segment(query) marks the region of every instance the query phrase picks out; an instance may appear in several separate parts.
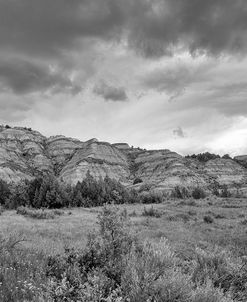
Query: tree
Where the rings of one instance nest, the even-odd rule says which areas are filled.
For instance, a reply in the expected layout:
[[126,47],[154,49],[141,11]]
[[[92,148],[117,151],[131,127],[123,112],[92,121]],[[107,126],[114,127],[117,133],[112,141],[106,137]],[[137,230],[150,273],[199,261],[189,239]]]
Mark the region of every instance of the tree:
[[221,157],[224,159],[232,159],[229,154],[226,154]]
[[5,205],[7,202],[11,194],[11,192],[8,185],[5,181],[1,180],[0,181],[0,203],[1,205]]

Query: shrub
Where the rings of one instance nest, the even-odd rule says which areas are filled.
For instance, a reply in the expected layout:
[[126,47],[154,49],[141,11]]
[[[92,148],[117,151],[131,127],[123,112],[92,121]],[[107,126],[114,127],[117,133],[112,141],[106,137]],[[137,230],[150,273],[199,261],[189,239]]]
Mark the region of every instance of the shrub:
[[192,193],[192,197],[195,199],[204,199],[206,196],[205,191],[201,188],[197,187],[193,189]]
[[191,220],[191,218],[189,214],[183,213],[178,213],[180,214],[172,215],[168,216],[167,219],[171,221],[178,221],[189,222],[187,221]]
[[189,210],[188,213],[188,215],[193,216],[197,216],[197,212],[192,210]]
[[214,217],[217,219],[222,219],[226,218],[224,214],[214,214]]
[[39,296],[41,296],[46,284],[44,270],[44,263],[45,265],[44,257],[40,254],[21,249],[21,244],[24,239],[17,235],[12,234],[7,238],[0,236],[0,262],[1,266],[0,275],[0,302],[9,302],[39,301]]
[[193,293],[192,296],[191,302],[233,302],[233,301],[230,297],[226,297],[223,292],[219,289],[216,289],[212,283],[213,282],[207,281],[204,285],[197,287]]
[[188,190],[184,187],[177,186],[172,190],[171,195],[172,198],[181,199],[185,199],[189,197],[190,195]]
[[152,192],[144,192],[140,195],[140,199],[143,204],[160,203],[162,203],[163,199],[162,193],[158,192],[150,191]]
[[195,200],[194,200],[188,199],[190,200],[183,200],[181,201],[176,205],[181,206],[181,205],[184,206],[197,206],[197,202],[196,204]]
[[60,211],[55,211],[40,209],[33,209],[21,206],[17,208],[16,213],[19,214],[30,217],[30,218],[39,219],[54,219],[56,215],[61,215],[64,213]]
[[156,209],[155,210],[153,206],[152,206],[149,208],[144,207],[144,209],[142,213],[142,216],[148,216],[152,217],[159,218],[162,216],[162,213]]
[[217,249],[211,250],[203,250],[198,248],[189,253],[189,257],[177,254],[165,238],[161,238],[160,242],[151,242],[145,241],[141,243],[130,233],[130,223],[126,210],[121,211],[115,207],[105,206],[98,217],[99,229],[88,236],[88,241],[85,249],[66,248],[64,252],[55,256],[50,256],[46,261],[36,254],[28,254],[26,250],[16,248],[20,242],[20,238],[0,238],[0,302],[15,301],[21,302],[28,301],[55,301],[59,302],[66,301],[70,302],[79,301],[91,302],[95,301],[116,302],[146,302],[150,301],[161,302],[220,302],[247,301],[247,270],[241,258],[233,258],[229,252]]
[[214,222],[214,221],[213,217],[209,215],[205,215],[203,218],[203,221],[206,223],[210,224]]
[[148,183],[145,183],[141,185],[139,189],[139,193],[145,192],[146,191],[150,191],[152,187],[152,185]]
[[134,210],[128,215],[131,217],[136,217],[137,215],[136,211]]
[[144,181],[140,178],[135,178],[133,182],[133,185],[138,184],[143,182]]
[[221,191],[220,196],[221,197],[226,198],[231,197],[231,194],[226,185],[224,185]]
[[[146,301],[154,299],[155,295],[159,296],[158,295],[159,291],[158,286],[158,282],[163,275],[170,269],[174,266],[177,260],[173,251],[166,239],[162,238],[158,243],[153,243],[145,242],[140,250],[134,247],[132,248],[130,253],[126,256],[125,265],[125,270],[121,280],[121,286],[123,291],[130,301],[134,301],[139,302]],[[155,286],[158,287],[156,291],[154,290]]]
[[[102,299],[104,299],[110,296],[118,296],[118,291],[121,281],[121,277],[125,268],[125,256],[129,253],[134,242],[135,238],[130,235],[127,227],[128,223],[127,215],[126,211],[121,212],[115,208],[105,206],[99,216],[99,233],[90,233],[85,251],[66,250],[65,255],[49,258],[47,274],[53,281],[50,285],[49,294],[56,301],[62,301],[65,297],[69,299],[68,301],[107,301]],[[60,288],[63,289],[59,297],[58,294]],[[92,300],[93,296],[96,300]]]
[[205,284],[209,280],[211,281],[214,287],[220,288],[226,291],[230,290],[232,287],[237,285],[236,278],[239,274],[239,272],[243,266],[241,261],[237,258],[233,258],[231,254],[224,250],[220,250],[217,248],[211,251],[197,248],[196,251],[196,259],[194,262],[194,266],[192,276],[192,281],[197,284]]
[[3,207],[1,205],[0,207],[0,215],[2,215],[4,211]]

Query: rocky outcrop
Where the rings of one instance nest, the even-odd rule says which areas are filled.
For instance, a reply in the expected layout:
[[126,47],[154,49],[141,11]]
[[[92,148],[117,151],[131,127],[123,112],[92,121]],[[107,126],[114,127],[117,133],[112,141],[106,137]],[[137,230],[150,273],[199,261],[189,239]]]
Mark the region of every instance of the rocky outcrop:
[[83,179],[88,170],[94,178],[103,178],[107,175],[112,178],[119,180],[125,185],[132,186],[136,179],[139,180],[135,186],[140,186],[144,183],[148,183],[155,188],[165,190],[169,190],[178,185],[190,188],[198,186],[202,187],[206,189],[211,189],[215,186],[221,186],[226,185],[230,188],[237,188],[243,190],[247,189],[247,170],[242,163],[247,162],[247,156],[242,156],[238,157],[233,160],[219,158],[202,163],[195,159],[189,158],[185,158],[178,154],[169,150],[145,150],[138,148],[131,147],[126,143],[121,143],[111,144],[94,139],[84,142],[71,138],[60,135],[47,138],[38,132],[30,129],[17,127],[13,128],[7,128],[0,126],[0,178],[10,182],[18,182],[25,179],[31,179],[43,173],[48,173],[53,174],[59,179],[70,184],[75,184]]
[[89,141],[84,144],[81,148],[77,149],[74,154],[61,171],[60,178],[66,182],[74,184],[83,179],[88,171],[96,178],[104,177],[107,175],[111,178],[117,179],[123,182],[128,182],[129,172],[127,156],[116,148],[108,143],[103,142]]

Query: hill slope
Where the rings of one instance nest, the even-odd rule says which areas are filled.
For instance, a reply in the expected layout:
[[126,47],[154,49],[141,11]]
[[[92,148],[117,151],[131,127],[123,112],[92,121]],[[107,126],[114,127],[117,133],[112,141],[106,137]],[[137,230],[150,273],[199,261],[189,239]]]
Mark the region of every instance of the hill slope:
[[43,173],[50,173],[67,183],[74,184],[83,179],[88,171],[96,178],[108,176],[112,178],[120,180],[124,185],[132,186],[135,179],[137,178],[151,185],[156,188],[167,190],[171,189],[178,185],[190,188],[198,186],[202,187],[206,189],[211,189],[215,186],[227,185],[231,189],[239,189],[244,192],[247,187],[247,169],[237,161],[229,159],[225,159],[219,158],[202,163],[196,159],[186,158],[176,153],[169,150],[143,150],[139,148],[130,147],[125,143],[120,143],[112,144],[105,142],[100,142],[95,139],[84,142],[63,136],[55,136],[47,138],[38,132],[25,128],[16,127],[14,128],[7,128],[0,126],[0,178],[8,182],[18,182],[25,179],[31,179]]

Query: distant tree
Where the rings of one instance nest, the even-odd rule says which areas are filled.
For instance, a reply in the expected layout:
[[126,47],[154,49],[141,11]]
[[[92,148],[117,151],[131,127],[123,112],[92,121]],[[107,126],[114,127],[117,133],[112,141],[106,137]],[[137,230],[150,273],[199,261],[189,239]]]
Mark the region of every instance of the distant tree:
[[16,185],[15,185],[12,193],[11,196],[9,204],[10,209],[11,208],[15,208],[19,206],[29,206],[29,198],[27,192],[27,187],[26,183],[20,183]]
[[5,205],[7,202],[11,194],[11,192],[9,186],[5,181],[1,180],[0,181],[0,203],[1,205]]
[[204,153],[200,153],[196,155],[197,154],[187,155],[186,158],[190,158],[199,160],[201,162],[207,162],[207,161],[215,159],[220,158],[220,156],[216,154],[208,153],[210,152],[206,152]]
[[229,154],[226,154],[221,157],[224,159],[232,159]]

